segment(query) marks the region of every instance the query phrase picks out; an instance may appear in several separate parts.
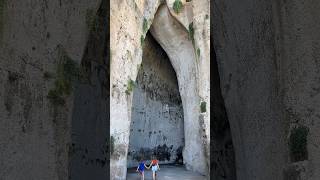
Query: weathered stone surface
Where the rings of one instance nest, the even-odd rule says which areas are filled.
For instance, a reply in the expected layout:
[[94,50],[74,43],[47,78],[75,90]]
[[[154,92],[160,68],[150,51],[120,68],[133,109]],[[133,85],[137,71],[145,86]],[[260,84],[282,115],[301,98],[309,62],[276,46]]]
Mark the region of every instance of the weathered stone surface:
[[71,141],[69,151],[69,173],[70,179],[80,180],[95,179],[108,179],[110,175],[109,174],[109,121],[108,123],[110,109],[109,104],[109,68],[109,52],[105,49],[109,49],[108,37],[108,22],[106,22],[108,10],[106,5],[107,1],[103,1],[98,10],[92,14],[95,22],[91,23],[90,33],[81,62],[80,76],[79,80],[75,83],[73,97],[74,97],[72,113],[71,134]]
[[141,157],[145,160],[151,160],[152,155],[156,155],[160,162],[160,164],[177,163],[182,163],[182,149],[184,146],[184,138],[183,109],[178,87],[178,84],[175,72],[166,54],[159,44],[154,40],[150,33],[148,33],[143,48],[143,52],[142,63],[139,67],[137,78],[133,91],[132,112],[130,130],[129,148],[128,155],[128,167],[136,167],[139,163]]
[[[105,44],[103,35],[105,24],[97,25],[96,18],[100,6],[104,6],[107,1],[89,0],[69,1],[65,0],[54,1],[12,0],[0,0],[0,76],[0,116],[1,120],[0,129],[0,143],[4,145],[0,149],[0,178],[5,179],[42,179],[95,178],[108,176],[102,172],[107,168],[102,164],[107,163],[105,150],[106,130],[104,126],[108,115],[104,103],[108,101],[108,90],[106,84],[110,84],[111,124],[111,179],[126,179],[127,158],[131,118],[132,94],[126,94],[128,82],[135,81],[138,73],[137,67],[142,61],[142,43],[160,5],[166,6],[166,1],[137,0],[133,1],[111,1],[110,16],[110,48]],[[209,14],[209,1],[182,2],[186,7],[183,12],[175,18],[171,13],[172,7],[163,12],[171,16],[169,18],[179,20],[174,23],[180,34],[175,34],[177,41],[185,43],[185,53],[175,56],[180,58],[170,61],[178,72],[179,90],[183,106],[183,116],[187,118],[185,137],[184,161],[189,169],[207,175],[209,166],[209,120],[210,116],[209,85],[209,18],[205,18],[205,14]],[[72,80],[65,76],[67,70],[60,64],[71,67],[71,74],[79,70],[76,74],[88,76],[89,82],[81,82],[84,79]],[[193,35],[194,43],[188,39],[188,25],[192,20],[194,31]],[[110,56],[111,69],[110,73],[106,69],[108,62],[104,61]],[[206,110],[200,114],[200,104],[205,103]],[[163,47],[168,55],[173,57],[167,48]],[[110,83],[104,78],[110,74]],[[143,23],[146,18],[147,26],[143,29]],[[183,22],[185,26],[181,26],[178,21]]]
[[[77,66],[80,65],[89,36],[90,28],[88,22],[92,21],[102,1],[83,0],[79,1],[27,1],[5,0],[0,2],[0,71],[1,75],[0,86],[0,141],[1,145],[0,150],[0,177],[5,180],[14,179],[69,179],[69,151],[71,147],[71,131],[73,111],[73,91],[68,95],[63,96],[64,105],[53,104],[47,97],[50,91],[55,88],[58,77],[63,75],[56,70],[63,58],[67,58]],[[92,16],[87,16],[90,11]]]
[[[229,121],[225,106],[224,100],[221,93],[220,80],[216,58],[215,52],[213,50],[211,57],[212,68],[211,69],[212,78],[211,80],[212,84],[211,88],[212,94],[212,102],[211,106],[212,116],[210,136],[211,141],[210,144],[210,157],[211,161],[210,168],[210,178],[220,180],[232,180],[236,179],[236,172],[235,155]],[[213,41],[210,42],[213,43]]]
[[[205,1],[192,1],[193,5],[192,8],[185,8],[192,12],[182,14],[188,15],[193,14],[192,18],[184,17],[180,18],[186,20],[192,19],[194,28],[193,38],[188,39],[188,33],[189,29],[179,23],[179,18],[175,19],[171,13],[172,9],[168,2],[153,1],[117,2],[111,4],[111,52],[112,56],[111,65],[111,108],[111,134],[115,139],[115,150],[119,147],[125,147],[123,153],[117,153],[111,156],[111,169],[115,169],[111,176],[114,179],[125,179],[127,160],[127,153],[129,141],[132,101],[132,94],[129,95],[125,94],[128,82],[136,79],[138,71],[135,67],[141,63],[142,59],[142,50],[141,45],[150,26],[151,26],[151,33],[166,52],[177,75],[178,82],[183,108],[185,139],[185,146],[183,152],[183,159],[184,163],[189,170],[197,171],[208,176],[209,168],[209,143],[210,139],[209,128],[210,125],[209,120],[210,97],[209,68],[209,18],[204,15],[209,13],[209,2]],[[200,114],[200,106],[201,102],[206,102],[206,111]],[[147,28],[143,27],[144,21],[148,22]]]
[[[230,123],[236,156],[237,172],[237,179],[257,179],[319,179],[319,163],[320,159],[318,147],[319,141],[319,106],[320,100],[318,88],[319,84],[319,46],[320,36],[317,32],[320,25],[318,17],[320,3],[313,1],[300,2],[296,1],[241,1],[225,1],[215,0],[213,8],[213,39],[218,61],[223,95]],[[294,169],[290,155],[291,148],[288,143],[292,128],[297,126],[306,126],[309,130],[307,137],[307,157],[307,163],[297,162],[300,170]]]
[[258,6],[253,2],[219,1],[215,1],[213,16],[213,33],[213,40],[218,62],[221,86],[227,112],[230,123],[235,152],[237,173],[237,179],[243,180],[258,179],[264,180],[271,179],[282,179],[282,170],[285,164],[285,123],[282,119],[279,97],[277,64],[277,60],[275,56],[274,37],[275,33],[273,27],[272,1],[259,2]]

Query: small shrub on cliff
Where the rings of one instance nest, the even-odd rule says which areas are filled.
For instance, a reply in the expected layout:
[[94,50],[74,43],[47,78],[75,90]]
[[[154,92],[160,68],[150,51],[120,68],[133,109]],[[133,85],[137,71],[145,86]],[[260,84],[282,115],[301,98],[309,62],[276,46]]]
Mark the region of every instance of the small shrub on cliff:
[[114,146],[115,140],[113,136],[111,136],[110,141],[110,147],[109,145],[110,149],[110,154],[112,155],[114,151]]
[[148,29],[148,22],[146,18],[144,18],[143,23],[143,32],[146,33]]
[[47,97],[51,102],[52,104],[57,105],[62,105],[66,104],[64,98],[69,95],[71,94],[72,86],[73,81],[79,78],[79,68],[77,64],[77,63],[67,56],[65,52],[63,51],[57,68],[56,79],[54,85],[55,85],[53,89],[49,91]]
[[199,58],[200,56],[200,50],[201,49],[197,48],[197,54]]
[[200,112],[202,113],[206,112],[206,102],[201,102],[200,107]]
[[303,126],[292,128],[289,141],[289,146],[291,157],[291,158],[293,162],[300,161],[307,159],[308,154],[307,153],[307,137],[309,130],[307,127]]
[[189,24],[189,28],[188,33],[189,40],[191,40],[193,45],[194,45],[194,31],[193,22]]
[[132,92],[135,85],[135,82],[134,81],[130,79],[129,81],[128,79],[127,88],[125,92],[128,96],[131,92]]
[[144,36],[142,34],[140,38],[141,46],[145,45],[144,44]]
[[180,13],[181,10],[183,5],[181,1],[182,0],[175,0],[173,4],[173,11],[174,9],[175,13],[179,14],[177,13]]

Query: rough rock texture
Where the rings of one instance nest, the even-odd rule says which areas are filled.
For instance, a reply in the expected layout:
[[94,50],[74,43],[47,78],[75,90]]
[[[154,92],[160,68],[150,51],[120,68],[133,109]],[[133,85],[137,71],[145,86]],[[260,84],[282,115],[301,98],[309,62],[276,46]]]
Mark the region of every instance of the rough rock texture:
[[[108,9],[105,1],[82,0],[78,1],[39,1],[27,0],[23,1],[9,0],[0,0],[0,72],[1,76],[0,81],[0,145],[0,179],[69,179],[69,168],[70,152],[72,148],[71,139],[72,120],[78,120],[73,115],[74,109],[78,106],[73,106],[79,99],[74,100],[74,95],[78,95],[85,91],[85,87],[78,89],[77,79],[71,79],[67,75],[75,73],[79,67],[90,69],[87,65],[79,65],[85,60],[90,59],[90,55],[83,58],[87,49],[92,56],[92,49],[101,52],[91,58],[99,58],[100,65],[105,63],[102,54],[108,47],[102,47],[102,53],[99,48],[86,48],[89,41],[97,11],[101,5],[104,9],[104,19]],[[106,75],[97,75],[98,70],[92,70],[87,73],[97,85],[104,84],[109,85],[108,81],[104,82]],[[109,96],[96,89],[85,98],[95,95],[105,97]],[[105,145],[105,139],[108,133],[98,138],[96,144]],[[103,23],[98,23],[99,32],[109,29]],[[101,118],[106,110],[98,109]],[[108,131],[103,126],[99,126],[101,131]],[[64,94],[58,94],[57,88]],[[98,66],[94,62],[92,68]],[[104,167],[103,174],[108,168]],[[88,89],[93,86],[86,85]],[[90,118],[96,120],[96,116]],[[99,43],[100,47],[105,45]],[[105,88],[107,93],[109,88]],[[50,94],[50,99],[46,97]]]
[[[213,5],[213,39],[218,61],[222,92],[225,103],[230,124],[236,159],[237,178],[241,180],[259,179],[263,180],[272,179],[306,179],[315,180],[320,178],[319,131],[320,113],[319,78],[319,48],[320,36],[317,32],[320,25],[318,17],[320,3],[316,1],[241,1],[226,1],[214,0]],[[304,126],[309,129],[307,136],[307,152],[304,161],[293,162],[291,155],[292,149],[289,142],[294,127],[300,127]]]
[[286,147],[285,142],[285,132],[284,121],[281,121],[281,111],[278,97],[279,97],[277,63],[275,55],[274,40],[273,38],[275,34],[273,27],[272,3],[268,1],[262,2],[257,7],[255,1],[249,2],[223,1],[215,1],[214,6],[214,18],[213,33],[214,48],[216,52],[218,61],[222,92],[230,124],[235,151],[237,174],[237,179],[243,180],[258,179],[264,180],[271,179],[282,179],[283,174],[282,170],[285,164],[284,152]]
[[[210,76],[209,69],[210,65],[209,58],[209,17],[209,1],[192,1],[192,8],[186,8],[193,13],[181,13],[187,15],[192,14],[192,18],[194,30],[193,38],[188,39],[188,34],[189,26],[186,27],[179,23],[183,19],[191,24],[187,17],[178,18],[174,18],[172,7],[173,0],[163,1],[111,1],[111,55],[111,91],[111,122],[111,138],[114,139],[114,151],[111,156],[111,169],[114,169],[111,175],[111,179],[124,179],[126,174],[128,146],[129,142],[129,131],[131,119],[132,94],[128,95],[125,93],[129,83],[127,82],[135,81],[138,72],[136,67],[142,62],[142,50],[141,45],[150,26],[157,28],[152,28],[151,33],[166,52],[176,73],[183,107],[185,138],[185,147],[183,151],[184,163],[189,170],[197,171],[208,176],[209,160],[209,129],[210,125],[209,120],[210,116],[209,109],[210,108],[209,95],[210,86],[209,77]],[[201,113],[200,108],[201,102],[206,102],[205,112]],[[145,21],[147,22],[146,28],[142,28]],[[157,26],[155,23],[157,17]]]
[[[313,180],[320,179],[320,153],[319,149],[320,139],[320,62],[320,36],[318,32],[320,27],[319,15],[320,2],[316,1],[298,2],[300,1],[280,1],[277,10],[279,17],[277,25],[279,26],[277,36],[279,45],[277,50],[280,61],[281,90],[283,97],[283,112],[289,126],[289,133],[291,128],[299,124],[305,125],[309,128],[307,149],[308,161],[299,163],[302,168],[296,172],[303,172],[297,176],[305,177],[301,179]],[[287,162],[291,162],[288,154],[287,156]]]
[[160,164],[177,163],[182,163],[182,151],[184,144],[183,109],[178,87],[178,84],[175,72],[166,54],[159,44],[154,40],[149,32],[146,37],[143,52],[142,63],[139,70],[135,86],[133,90],[132,115],[130,130],[129,148],[128,157],[128,167],[136,167],[142,157],[145,160],[151,160],[152,155],[156,155]]
[[81,61],[81,76],[79,81],[77,81],[74,87],[74,98],[72,114],[71,135],[71,146],[69,150],[69,156],[70,160],[69,167],[70,172],[69,173],[70,179],[80,180],[95,179],[108,179],[109,177],[108,171],[109,167],[109,120],[108,122],[110,109],[109,104],[109,75],[108,62],[109,55],[107,49],[109,49],[108,30],[108,26],[106,16],[108,12],[106,4],[103,2],[96,13],[97,17],[95,25],[93,29],[91,29],[83,57]]
[[[228,117],[225,106],[224,100],[221,93],[220,80],[218,69],[218,65],[216,60],[216,56],[214,51],[212,51],[211,60],[212,66],[211,70],[212,76],[211,83],[212,81],[211,87],[214,87],[211,89],[213,96],[211,97],[212,104],[211,102],[212,117],[210,137],[211,140],[210,145],[210,157],[211,161],[210,168],[210,178],[218,180],[235,180],[236,178],[235,154],[233,146],[232,137]],[[213,44],[213,41],[209,42]]]
[[[162,1],[144,0],[128,1],[120,0],[111,2],[110,39],[111,48],[105,44],[106,18],[108,12],[98,13],[99,6],[107,7],[107,1],[97,0],[80,0],[76,1],[62,0],[55,1],[41,0],[0,0],[0,72],[1,76],[0,87],[0,141],[2,145],[0,149],[0,179],[61,179],[85,177],[104,178],[107,168],[104,163],[108,164],[105,151],[107,147],[105,143],[107,131],[106,124],[108,107],[104,107],[110,89],[111,119],[111,137],[112,179],[125,179],[132,107],[132,93],[126,93],[130,80],[135,81],[138,72],[137,67],[142,62],[142,42],[151,24],[160,4],[166,4],[173,19],[172,0]],[[183,125],[188,127],[185,138],[184,161],[188,169],[196,170],[207,176],[209,164],[209,111],[210,106],[209,97],[209,17],[209,2],[204,0],[183,3],[185,8],[177,20],[185,23],[185,27],[180,25],[179,31],[184,28],[183,34],[178,34],[188,46],[187,63],[183,65],[183,58],[173,60],[181,66],[178,75],[179,89],[187,122]],[[194,43],[187,39],[189,25],[192,20],[194,29],[193,34]],[[108,73],[106,60],[109,55],[111,60],[110,84],[106,79]],[[205,112],[200,113],[200,102],[206,102]],[[143,28],[144,19],[148,20],[146,29]]]
[[[204,120],[200,114],[200,106],[201,100],[198,94],[197,80],[197,60],[196,55],[193,50],[192,42],[188,40],[188,35],[179,23],[171,17],[170,13],[165,6],[160,6],[153,23],[150,31],[167,53],[176,72],[184,111],[184,114],[185,146],[183,153],[184,163],[188,169],[196,170],[205,174],[207,170],[203,167],[206,161],[205,156],[205,150],[203,141],[206,141],[206,137],[205,133],[206,131],[205,127],[201,127],[201,123],[204,124]],[[199,119],[198,121],[194,121],[195,119]]]

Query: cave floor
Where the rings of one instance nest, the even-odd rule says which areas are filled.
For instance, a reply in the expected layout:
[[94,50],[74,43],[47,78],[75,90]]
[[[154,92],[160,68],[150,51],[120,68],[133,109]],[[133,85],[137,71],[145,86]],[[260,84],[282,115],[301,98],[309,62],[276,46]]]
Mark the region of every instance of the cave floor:
[[[160,165],[160,171],[157,172],[157,178],[155,179],[162,180],[180,180],[178,179],[185,180],[204,180],[208,179],[206,177],[196,173],[189,171],[186,170],[183,166],[165,165]],[[127,180],[139,180],[141,179],[139,173],[135,172],[136,168],[129,168],[127,174]],[[152,180],[152,173],[151,169],[145,171],[145,180]]]

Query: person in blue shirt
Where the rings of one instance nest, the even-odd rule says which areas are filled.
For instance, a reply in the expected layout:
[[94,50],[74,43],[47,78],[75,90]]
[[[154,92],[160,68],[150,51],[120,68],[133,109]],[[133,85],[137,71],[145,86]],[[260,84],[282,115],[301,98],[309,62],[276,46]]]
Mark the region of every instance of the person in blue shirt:
[[144,159],[141,159],[136,171],[140,173],[142,180],[144,180],[144,170],[145,168],[149,169],[150,168],[146,166],[144,161],[142,160]]

